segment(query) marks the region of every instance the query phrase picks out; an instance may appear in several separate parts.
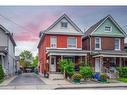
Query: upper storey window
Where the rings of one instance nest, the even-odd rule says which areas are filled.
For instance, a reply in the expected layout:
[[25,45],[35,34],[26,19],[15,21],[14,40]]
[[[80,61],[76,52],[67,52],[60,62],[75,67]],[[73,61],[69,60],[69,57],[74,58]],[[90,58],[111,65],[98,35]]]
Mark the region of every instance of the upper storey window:
[[111,32],[112,31],[112,27],[108,26],[105,26],[105,32]]
[[67,28],[68,24],[67,22],[61,22],[61,27],[63,28]]
[[95,50],[101,50],[101,38],[97,37],[95,39]]
[[51,42],[50,47],[52,48],[56,48],[56,44],[57,40],[55,36],[52,36],[51,38]]
[[76,38],[74,37],[69,37],[68,40],[68,48],[76,48]]
[[121,39],[117,38],[115,40],[115,50],[120,50],[120,40]]

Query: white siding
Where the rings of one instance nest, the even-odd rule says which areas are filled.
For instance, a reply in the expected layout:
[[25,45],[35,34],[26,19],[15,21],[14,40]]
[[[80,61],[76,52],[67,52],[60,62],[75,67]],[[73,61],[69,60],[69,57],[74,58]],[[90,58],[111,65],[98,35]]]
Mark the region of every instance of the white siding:
[[[55,33],[53,32],[62,33],[73,33],[82,34],[74,28],[64,17],[61,21],[56,24],[53,28],[48,31],[49,33],[51,32]],[[61,22],[68,22],[68,27],[66,28],[61,27]]]

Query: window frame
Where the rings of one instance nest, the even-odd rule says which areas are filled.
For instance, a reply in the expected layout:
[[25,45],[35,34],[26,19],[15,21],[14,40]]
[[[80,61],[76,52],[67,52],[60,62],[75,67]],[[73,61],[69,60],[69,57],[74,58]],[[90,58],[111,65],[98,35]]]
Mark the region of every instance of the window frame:
[[115,46],[116,46],[115,43],[117,41],[114,41],[114,48],[115,50],[121,50],[121,39],[119,38],[115,38],[115,40],[119,40],[119,48],[117,49]]
[[[95,37],[95,50],[101,50],[101,38],[99,37]],[[99,48],[96,47],[96,42],[97,44],[96,39],[99,38]]]
[[[67,40],[67,48],[77,48],[77,38],[76,37],[68,37]],[[73,39],[72,38],[74,39],[75,38],[76,44],[75,42],[75,47],[69,47],[69,39]],[[72,45],[72,44],[71,43],[71,45]]]
[[[50,39],[50,47],[53,48],[57,48],[57,37],[55,36],[51,36]],[[56,40],[56,42],[54,43],[52,43],[52,38],[55,38]],[[55,47],[52,47],[52,44],[55,44]]]
[[105,26],[105,28],[106,30],[106,27],[110,27],[110,31],[105,30],[106,33],[107,32],[112,32],[112,27],[110,26]]
[[[61,22],[61,29],[62,28],[67,28],[68,27],[68,26],[68,22]],[[65,24],[66,23],[67,25],[66,24],[67,27],[63,27],[62,24]]]

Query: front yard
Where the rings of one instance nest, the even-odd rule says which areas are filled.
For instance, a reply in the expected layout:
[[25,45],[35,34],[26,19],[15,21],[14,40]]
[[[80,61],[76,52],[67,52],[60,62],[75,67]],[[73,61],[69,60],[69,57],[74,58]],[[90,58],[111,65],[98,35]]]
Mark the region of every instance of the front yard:
[[117,80],[122,82],[127,83],[127,78],[118,78]]

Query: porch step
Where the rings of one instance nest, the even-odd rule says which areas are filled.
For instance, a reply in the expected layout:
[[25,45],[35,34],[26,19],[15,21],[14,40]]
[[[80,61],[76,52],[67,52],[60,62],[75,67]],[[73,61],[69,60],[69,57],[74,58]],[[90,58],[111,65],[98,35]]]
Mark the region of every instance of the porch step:
[[52,80],[64,80],[64,75],[62,74],[57,73],[59,74],[51,74],[53,73],[49,74],[49,78]]

